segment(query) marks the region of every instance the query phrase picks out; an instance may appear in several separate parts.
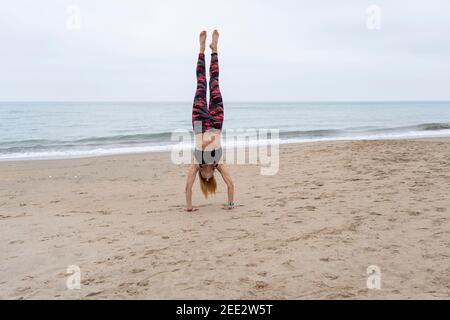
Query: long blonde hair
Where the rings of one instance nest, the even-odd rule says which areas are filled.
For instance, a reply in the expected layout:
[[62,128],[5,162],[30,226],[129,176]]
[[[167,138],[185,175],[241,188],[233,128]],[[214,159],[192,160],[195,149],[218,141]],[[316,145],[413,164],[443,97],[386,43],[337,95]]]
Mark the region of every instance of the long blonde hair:
[[203,177],[199,171],[198,173],[200,182],[200,186],[201,190],[205,197],[207,199],[209,194],[214,194],[216,191],[217,187],[217,183],[215,177],[213,176],[209,179],[208,180]]

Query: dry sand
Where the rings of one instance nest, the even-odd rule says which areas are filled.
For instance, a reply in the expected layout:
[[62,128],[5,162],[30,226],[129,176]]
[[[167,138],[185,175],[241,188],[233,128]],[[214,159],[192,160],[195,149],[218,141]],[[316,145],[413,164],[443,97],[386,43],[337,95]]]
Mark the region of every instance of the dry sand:
[[[217,196],[207,200],[201,197],[197,180],[194,191],[194,203],[201,209],[195,213],[183,213],[186,166],[172,165],[168,153],[117,156],[64,160],[0,162],[0,299],[59,298],[153,298],[311,299],[450,298],[450,141],[405,141],[328,142],[282,146],[280,172],[274,176],[260,176],[258,166],[230,166],[236,185],[237,201],[242,205],[231,212],[220,209],[226,198],[226,187],[220,182]],[[366,268],[373,263],[381,268],[381,290],[368,290]],[[81,290],[68,290],[66,269],[70,264],[81,267]]]

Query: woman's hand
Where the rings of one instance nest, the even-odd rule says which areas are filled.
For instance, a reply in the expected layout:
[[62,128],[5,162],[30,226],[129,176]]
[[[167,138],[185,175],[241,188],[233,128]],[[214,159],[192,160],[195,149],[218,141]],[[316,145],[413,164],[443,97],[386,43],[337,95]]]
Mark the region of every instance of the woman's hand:
[[226,203],[222,209],[226,210],[230,210],[234,209],[236,205],[235,203],[231,201],[232,202],[228,202],[227,205]]

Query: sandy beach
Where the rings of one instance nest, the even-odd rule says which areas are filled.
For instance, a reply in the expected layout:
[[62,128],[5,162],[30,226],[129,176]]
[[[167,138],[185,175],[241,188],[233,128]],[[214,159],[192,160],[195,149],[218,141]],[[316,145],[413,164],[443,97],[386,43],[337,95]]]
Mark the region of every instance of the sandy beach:
[[[0,162],[0,299],[101,299],[105,298],[152,299],[439,299],[450,298],[450,140],[399,140],[395,141],[343,141],[282,145],[279,174],[272,176],[261,176],[257,165],[229,166],[236,184],[236,197],[239,207],[232,211],[224,211],[221,206],[226,200],[226,188],[220,179],[217,195],[207,200],[201,196],[197,180],[194,189],[194,203],[200,210],[194,213],[183,212],[186,167],[172,164],[168,153],[157,153],[60,160]],[[72,264],[81,268],[81,290],[66,289],[67,269]],[[368,290],[366,269],[372,264],[381,268],[381,290]]]

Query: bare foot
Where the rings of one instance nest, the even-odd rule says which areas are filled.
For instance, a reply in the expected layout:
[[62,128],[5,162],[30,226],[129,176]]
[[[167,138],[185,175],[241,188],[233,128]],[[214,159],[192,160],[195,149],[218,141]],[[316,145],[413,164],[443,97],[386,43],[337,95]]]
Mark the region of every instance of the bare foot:
[[218,43],[219,33],[217,30],[214,30],[212,36],[212,41],[210,45],[210,47],[212,51],[212,53],[217,53],[217,47]]
[[202,31],[200,34],[199,38],[200,44],[200,53],[204,53],[206,44],[205,46],[207,36],[207,32],[206,31]]

